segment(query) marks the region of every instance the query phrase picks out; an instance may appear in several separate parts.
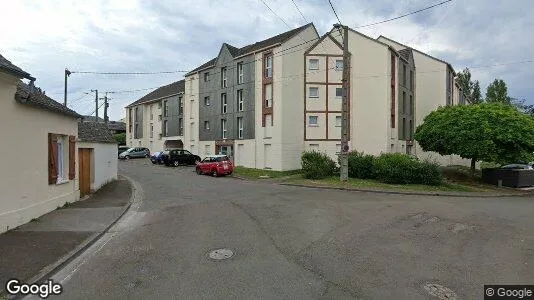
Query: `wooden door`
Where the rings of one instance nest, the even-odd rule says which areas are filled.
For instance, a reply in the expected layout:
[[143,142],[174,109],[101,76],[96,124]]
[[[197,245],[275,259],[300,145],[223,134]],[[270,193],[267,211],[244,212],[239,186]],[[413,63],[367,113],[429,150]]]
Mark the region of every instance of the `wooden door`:
[[87,148],[78,148],[79,174],[79,180],[80,196],[83,196],[89,194],[91,190],[91,149]]

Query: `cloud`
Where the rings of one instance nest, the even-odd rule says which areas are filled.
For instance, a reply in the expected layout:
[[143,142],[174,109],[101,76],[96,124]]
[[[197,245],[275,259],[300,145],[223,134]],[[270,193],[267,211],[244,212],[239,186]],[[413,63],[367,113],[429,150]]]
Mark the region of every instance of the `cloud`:
[[[79,1],[38,1],[23,0],[10,2],[10,13],[0,18],[0,26],[9,30],[0,30],[0,53],[36,77],[38,85],[61,102],[63,90],[63,71],[66,66],[72,70],[126,72],[189,70],[216,56],[223,41],[238,47],[264,39],[290,29],[259,0],[224,1],[220,0],[142,1],[101,0]],[[439,7],[392,22],[358,29],[365,34],[375,37],[381,34],[448,61],[459,71],[465,67],[472,67],[473,76],[481,82],[483,88],[495,78],[502,78],[508,83],[510,95],[524,98],[534,104],[534,88],[531,83],[534,78],[534,64],[515,64],[481,68],[489,65],[533,59],[530,49],[534,48],[534,39],[529,38],[534,28],[534,19],[527,17],[534,13],[530,0],[505,1],[493,0],[490,5],[484,0],[459,1],[455,0]],[[156,75],[93,75],[73,74],[69,79],[69,104],[81,113],[88,114],[94,110],[94,94],[83,94],[97,88],[103,95],[104,91],[129,90],[160,86],[181,79],[183,73]],[[390,18],[437,3],[431,0],[372,1],[332,0],[341,20],[353,28]],[[300,15],[291,1],[279,0],[264,0],[292,29],[312,20],[321,34],[329,30],[337,21],[326,0],[295,0],[306,20]],[[124,114],[123,107],[141,97],[149,91],[132,93],[111,94],[110,115],[112,119],[120,119]]]

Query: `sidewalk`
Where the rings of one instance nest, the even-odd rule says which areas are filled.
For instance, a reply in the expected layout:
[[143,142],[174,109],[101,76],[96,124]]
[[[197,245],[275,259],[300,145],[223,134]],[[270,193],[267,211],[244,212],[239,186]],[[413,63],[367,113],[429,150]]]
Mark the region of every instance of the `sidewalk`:
[[129,207],[132,191],[131,182],[119,176],[119,180],[109,183],[88,198],[71,204],[66,207],[55,210],[15,229],[0,235],[0,300],[5,293],[5,284],[10,278],[15,278],[27,283],[31,283],[42,278],[83,249],[89,245],[108,229]]

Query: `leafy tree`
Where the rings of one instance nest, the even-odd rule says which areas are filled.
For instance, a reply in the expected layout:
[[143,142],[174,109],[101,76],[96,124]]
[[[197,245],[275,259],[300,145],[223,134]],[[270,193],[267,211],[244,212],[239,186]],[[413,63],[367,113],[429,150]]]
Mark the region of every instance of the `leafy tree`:
[[465,68],[465,69],[457,74],[460,86],[462,90],[471,100],[472,103],[479,103],[483,102],[480,90],[480,86],[479,81],[472,81],[472,76],[470,72],[469,68]]
[[482,96],[479,81],[477,81],[479,80],[475,81],[473,85],[473,89],[471,93],[471,102],[474,104],[484,103]]
[[126,133],[118,133],[120,134],[115,134],[115,138],[118,144],[121,145],[125,145],[126,143]]
[[501,79],[495,79],[493,83],[490,84],[487,88],[486,97],[486,101],[489,103],[494,103],[499,102],[497,103],[511,104],[512,100],[511,97],[508,96],[508,92],[506,83]]
[[497,103],[483,103],[483,104],[460,106],[450,106],[442,107],[426,116],[423,123],[416,129],[415,138],[424,151],[433,151],[443,155],[450,155],[455,154],[467,159],[471,159],[471,171],[474,175],[476,161],[480,160],[503,163],[530,160],[534,151],[534,119],[519,111],[514,106]]
[[526,100],[522,99],[520,99],[512,98],[512,104],[520,111],[533,117],[534,117],[534,105],[530,104],[525,104]]

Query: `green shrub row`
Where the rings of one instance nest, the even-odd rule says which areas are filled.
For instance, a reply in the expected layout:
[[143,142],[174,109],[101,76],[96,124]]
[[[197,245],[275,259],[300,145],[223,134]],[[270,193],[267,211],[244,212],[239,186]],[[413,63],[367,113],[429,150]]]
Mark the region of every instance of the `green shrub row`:
[[[405,154],[395,153],[385,153],[377,157],[352,150],[348,156],[348,169],[349,177],[364,179],[375,179],[386,183],[395,184],[414,184],[437,185],[442,183],[443,178],[438,164],[428,161],[421,161],[414,157]],[[312,151],[303,153],[301,162],[302,166],[303,176],[309,179],[322,179],[336,174],[338,170],[335,163],[329,156],[324,153]]]

